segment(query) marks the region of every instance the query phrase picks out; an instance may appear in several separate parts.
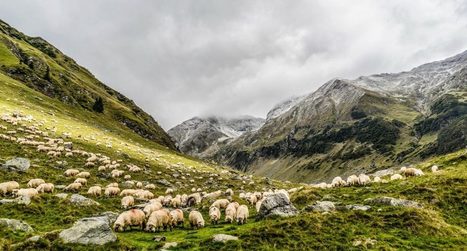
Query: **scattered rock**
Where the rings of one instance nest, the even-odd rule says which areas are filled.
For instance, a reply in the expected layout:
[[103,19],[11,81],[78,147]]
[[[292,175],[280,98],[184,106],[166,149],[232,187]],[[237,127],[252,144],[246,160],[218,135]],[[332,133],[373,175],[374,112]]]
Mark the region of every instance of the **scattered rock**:
[[64,185],[57,185],[56,184],[55,189],[62,190],[66,188],[66,186]]
[[4,165],[2,165],[0,169],[3,169],[9,171],[23,172],[27,171],[30,167],[30,163],[29,159],[25,158],[12,158],[14,159],[7,160]]
[[298,210],[293,206],[289,199],[285,194],[281,193],[277,193],[266,197],[261,204],[260,209],[258,215],[259,218],[262,218],[271,216],[275,216],[275,215],[283,217],[293,216],[298,214]]
[[380,170],[372,174],[371,175],[375,177],[381,177],[390,175],[394,174],[394,170],[391,168],[388,169]]
[[15,202],[18,204],[29,205],[31,202],[31,198],[29,197],[22,196],[17,198],[16,197]]
[[72,204],[74,204],[82,206],[88,206],[99,205],[99,203],[91,199],[90,199],[78,194],[72,194],[69,200]]
[[113,224],[116,220],[118,218],[119,214],[114,212],[108,211],[103,213],[102,213],[95,216],[96,217],[107,217],[108,221],[110,225],[114,225]]
[[354,245],[352,246],[364,246],[365,248],[369,248],[367,247],[372,246],[376,244],[377,242],[376,240],[369,238],[368,238],[364,240],[354,240],[352,244]]
[[222,242],[224,243],[228,241],[234,241],[239,239],[238,237],[230,235],[224,234],[217,234],[213,236],[213,242]]
[[357,210],[366,211],[370,209],[371,209],[371,207],[367,205],[360,205],[356,204],[354,205],[347,205],[344,207],[348,210]]
[[5,204],[13,203],[17,202],[13,199],[3,199],[1,200],[0,201],[0,205]]
[[240,175],[236,175],[232,177],[231,176],[231,180],[242,180],[242,177]]
[[165,179],[162,179],[155,181],[160,184],[168,187],[172,186],[172,184],[168,181]]
[[27,239],[27,241],[32,242],[36,242],[40,240],[41,236],[37,235],[35,236],[33,236]]
[[66,199],[68,196],[68,194],[64,193],[59,193],[54,196],[57,197],[61,199]]
[[98,217],[86,218],[81,219],[74,224],[71,228],[63,230],[58,236],[66,243],[77,243],[87,245],[103,245],[117,240],[117,236],[115,234],[112,230],[109,222],[109,218],[105,216]]
[[170,248],[172,248],[177,247],[178,243],[176,242],[167,242],[169,243],[164,243],[166,244],[162,247],[161,251],[165,251],[169,249]]
[[322,212],[326,212],[335,211],[336,209],[335,205],[333,202],[329,201],[316,201],[314,204],[306,206],[304,209],[305,211]]
[[387,205],[392,206],[405,207],[422,208],[422,206],[417,202],[409,200],[393,198],[391,197],[380,197],[376,198],[369,198],[364,201],[372,204],[376,204]]
[[26,223],[25,222],[13,219],[0,218],[0,226],[8,228],[14,231],[31,232],[33,232],[34,231],[31,226]]

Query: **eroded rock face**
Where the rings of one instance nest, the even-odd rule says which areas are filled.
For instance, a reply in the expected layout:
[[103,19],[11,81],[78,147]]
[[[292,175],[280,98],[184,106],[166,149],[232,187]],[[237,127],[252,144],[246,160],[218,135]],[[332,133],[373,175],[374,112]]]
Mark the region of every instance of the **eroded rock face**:
[[79,220],[70,228],[62,231],[58,236],[66,243],[75,243],[87,245],[103,245],[117,240],[117,237],[111,228],[110,221],[108,216],[98,216],[100,217],[84,218]]
[[367,205],[360,205],[356,204],[354,205],[347,205],[344,207],[348,210],[352,210],[356,211],[354,210],[366,211],[370,209],[371,209],[371,207]]
[[375,198],[370,198],[365,200],[365,202],[373,204],[385,205],[403,207],[422,208],[422,205],[421,205],[417,202],[409,200],[393,198],[394,197],[379,197]]
[[285,194],[281,193],[277,193],[266,197],[261,204],[260,209],[258,215],[259,218],[263,218],[273,216],[277,216],[284,217],[293,216],[298,214],[298,210],[293,206],[289,199]]
[[34,231],[31,226],[26,223],[25,222],[13,219],[0,218],[0,225],[3,229],[3,227],[13,230],[12,231],[33,232]]
[[6,163],[0,166],[1,167],[0,169],[9,170],[7,171],[26,172],[30,167],[30,163],[29,159],[25,158],[14,158],[4,162]]

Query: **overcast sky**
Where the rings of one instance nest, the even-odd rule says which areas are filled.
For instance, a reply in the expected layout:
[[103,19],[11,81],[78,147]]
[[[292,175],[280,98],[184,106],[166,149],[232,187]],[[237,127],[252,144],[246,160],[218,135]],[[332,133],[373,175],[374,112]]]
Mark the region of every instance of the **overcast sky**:
[[331,0],[285,1],[265,0],[261,1],[199,0],[193,1],[79,0],[6,0],[0,2],[0,18],[29,35],[43,37],[91,71],[103,82],[126,95],[151,114],[167,129],[196,115],[226,115],[233,116],[247,114],[263,117],[273,105],[291,96],[310,93],[326,81],[335,77],[353,78],[374,73],[408,70],[420,64],[454,55],[467,49],[467,0],[386,0],[335,1]]

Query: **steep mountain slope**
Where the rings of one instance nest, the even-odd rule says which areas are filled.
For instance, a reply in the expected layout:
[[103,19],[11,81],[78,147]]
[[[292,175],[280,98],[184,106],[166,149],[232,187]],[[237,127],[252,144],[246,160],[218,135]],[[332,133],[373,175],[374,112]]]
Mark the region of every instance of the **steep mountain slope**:
[[264,124],[264,119],[247,116],[234,118],[211,117],[203,118],[195,117],[180,124],[169,130],[168,133],[176,143],[180,150],[184,153],[195,156],[202,157],[206,157],[210,156],[214,153],[223,145],[247,132],[251,132],[256,130]]
[[103,117],[115,121],[137,133],[143,137],[158,143],[171,149],[176,149],[170,138],[152,117],[139,108],[133,101],[105,85],[94,77],[91,73],[43,39],[39,37],[30,37],[18,31],[0,20],[0,73],[12,78],[45,95],[59,100],[65,104],[87,110],[91,112],[97,99],[103,99],[104,106]]
[[292,97],[283,101],[276,105],[267,113],[267,117],[266,120],[269,120],[277,117],[281,115],[289,110],[306,97],[304,96],[298,96],[296,97]]
[[281,115],[266,121],[265,125],[255,132],[246,134],[222,148],[216,154],[214,159],[242,170],[265,176],[298,181],[312,181],[327,180],[338,175],[349,175],[356,172],[368,172],[398,164],[409,163],[432,155],[445,153],[466,147],[466,139],[467,51],[448,59],[423,65],[408,72],[374,75],[353,80],[335,79],[328,82]]

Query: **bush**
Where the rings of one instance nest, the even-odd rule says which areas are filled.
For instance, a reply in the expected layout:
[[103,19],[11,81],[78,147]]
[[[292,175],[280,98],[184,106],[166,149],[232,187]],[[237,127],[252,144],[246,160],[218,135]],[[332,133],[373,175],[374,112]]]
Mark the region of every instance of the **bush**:
[[95,112],[102,113],[104,112],[104,106],[103,99],[100,97],[98,97],[95,102],[93,106],[93,109]]

